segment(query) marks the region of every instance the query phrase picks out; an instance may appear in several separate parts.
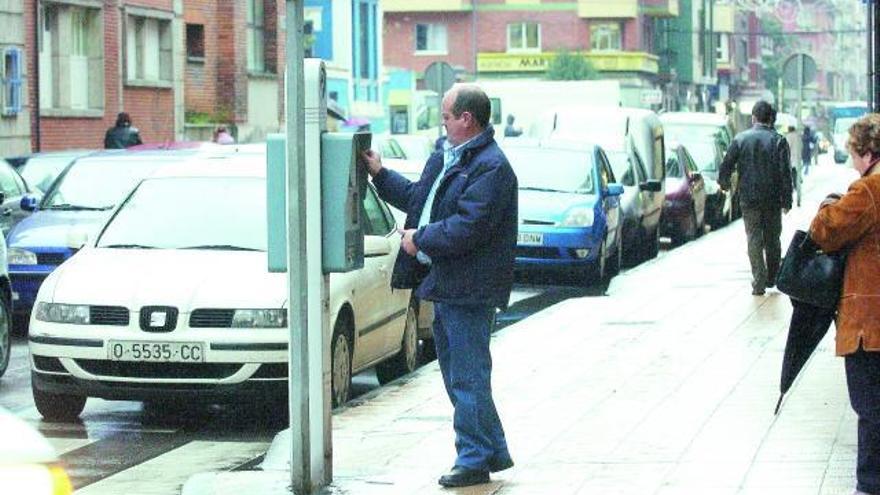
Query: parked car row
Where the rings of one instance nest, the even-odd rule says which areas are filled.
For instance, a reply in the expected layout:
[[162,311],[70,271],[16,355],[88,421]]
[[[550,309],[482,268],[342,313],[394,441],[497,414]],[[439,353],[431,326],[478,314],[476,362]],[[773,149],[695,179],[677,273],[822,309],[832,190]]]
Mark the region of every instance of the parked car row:
[[[30,312],[29,329],[33,395],[38,411],[49,420],[72,420],[82,412],[88,398],[158,401],[199,396],[218,401],[236,400],[243,396],[266,400],[283,397],[287,389],[286,274],[269,273],[266,252],[265,147],[242,146],[228,149],[127,150],[90,153],[65,166],[42,199],[26,202],[35,212],[11,231],[8,240],[15,253],[9,257],[14,277],[0,271],[0,355],[8,365],[10,308],[23,316]],[[375,365],[379,382],[387,382],[413,370],[419,361],[419,308],[409,291],[391,290],[390,277],[400,242],[392,212],[370,187],[364,198],[365,263],[362,269],[329,277],[332,403],[339,406],[349,398],[352,374]]]

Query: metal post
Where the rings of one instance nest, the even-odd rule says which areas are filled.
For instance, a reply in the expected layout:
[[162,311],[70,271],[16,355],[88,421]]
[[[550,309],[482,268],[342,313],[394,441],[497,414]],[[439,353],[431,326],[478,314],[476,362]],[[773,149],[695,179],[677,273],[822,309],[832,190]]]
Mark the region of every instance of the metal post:
[[880,46],[877,45],[880,43],[880,36],[877,35],[880,33],[880,1],[874,0],[869,10],[873,9],[872,18],[872,30],[873,63],[871,73],[873,101],[872,111],[876,111],[880,110],[880,95],[876,92],[880,91],[880,64]]
[[307,218],[306,209],[305,144],[303,41],[303,0],[286,0],[286,118],[288,181],[288,206],[287,225],[288,229],[289,323],[290,336],[289,347],[289,413],[291,437],[291,480],[294,493],[302,495],[309,494],[312,490],[309,400],[309,368],[308,351],[307,272],[305,263]]
[[871,5],[866,6],[866,52],[867,72],[866,87],[867,108],[874,109],[873,78],[873,20],[872,16],[873,12]]
[[805,77],[804,70],[804,55],[799,53],[798,57],[798,72],[797,70],[798,78],[798,95],[797,112],[796,119],[799,124],[802,124],[801,120],[802,118],[802,105],[803,105]]
[[40,0],[33,0],[33,12],[34,32],[33,45],[34,49],[33,54],[33,61],[34,83],[30,90],[34,92],[34,104],[32,113],[34,120],[32,128],[34,132],[34,151],[38,152],[41,151],[41,126],[40,85],[40,69],[39,65],[40,55],[40,48],[42,44],[41,36],[42,30],[42,20],[40,17]]

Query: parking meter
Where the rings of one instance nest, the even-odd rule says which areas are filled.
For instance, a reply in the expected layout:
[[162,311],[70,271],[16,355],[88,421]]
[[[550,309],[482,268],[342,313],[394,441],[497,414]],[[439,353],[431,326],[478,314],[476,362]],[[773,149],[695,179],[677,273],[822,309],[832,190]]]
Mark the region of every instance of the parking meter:
[[322,225],[322,268],[324,273],[352,271],[363,267],[364,262],[363,201],[367,186],[367,175],[362,156],[364,152],[370,147],[371,133],[323,133],[321,141],[321,203]]

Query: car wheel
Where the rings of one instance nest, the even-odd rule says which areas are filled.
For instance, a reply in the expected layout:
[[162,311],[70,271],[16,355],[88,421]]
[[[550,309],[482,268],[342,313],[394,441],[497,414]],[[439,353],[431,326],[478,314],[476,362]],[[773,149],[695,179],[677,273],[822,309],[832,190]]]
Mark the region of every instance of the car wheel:
[[415,370],[418,365],[419,361],[418,316],[416,307],[418,302],[414,299],[410,303],[406,315],[406,320],[400,350],[395,356],[385,362],[379,363],[376,367],[376,372],[379,383],[383,385],[407,374]]
[[2,311],[2,315],[0,315],[0,377],[4,374],[9,365],[11,353],[11,341],[12,325],[11,314],[9,310],[9,303],[3,297],[0,305],[0,311]]
[[332,407],[339,407],[348,401],[351,387],[352,364],[351,325],[350,318],[340,314],[334,327],[333,338],[331,346],[331,367],[332,371],[331,382]]
[[607,271],[607,256],[605,238],[603,236],[600,247],[600,251],[594,264],[588,267],[586,276],[585,285],[590,286],[596,282],[600,282],[604,281]]
[[32,393],[35,404],[38,411],[46,420],[57,422],[74,422],[81,414],[85,406],[87,398],[83,396],[50,393],[42,391],[32,386]]
[[618,245],[616,251],[616,253],[612,255],[614,259],[613,259],[609,273],[609,277],[619,274],[622,266],[623,258],[623,247],[622,238],[618,236]]

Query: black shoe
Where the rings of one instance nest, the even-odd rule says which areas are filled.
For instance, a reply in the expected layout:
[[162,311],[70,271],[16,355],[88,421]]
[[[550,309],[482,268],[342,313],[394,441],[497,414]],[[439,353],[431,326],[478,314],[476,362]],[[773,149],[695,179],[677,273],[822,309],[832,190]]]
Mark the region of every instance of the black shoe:
[[487,466],[490,472],[494,473],[495,472],[503,471],[510,468],[514,466],[514,462],[509,455],[507,455],[502,457],[494,456],[489,459],[487,463]]
[[752,291],[752,295],[755,296],[762,296],[765,294],[765,290],[761,289],[753,289]]
[[445,487],[463,487],[487,483],[490,481],[489,470],[475,470],[456,466],[449,473],[444,475],[439,478],[438,483]]

